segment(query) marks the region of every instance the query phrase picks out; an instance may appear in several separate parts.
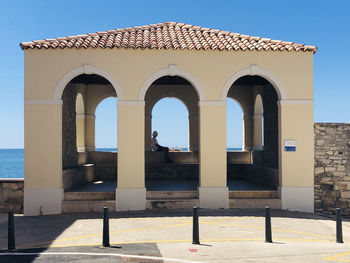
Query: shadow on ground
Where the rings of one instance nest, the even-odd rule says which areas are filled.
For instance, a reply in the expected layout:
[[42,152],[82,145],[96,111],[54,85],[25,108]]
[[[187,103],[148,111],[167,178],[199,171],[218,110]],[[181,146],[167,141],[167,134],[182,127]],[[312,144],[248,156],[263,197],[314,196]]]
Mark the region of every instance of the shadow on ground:
[[[136,259],[131,256],[135,255],[151,257],[162,257],[156,243],[148,243],[146,244],[126,244],[121,247],[113,246],[107,248],[94,246],[84,247],[51,248],[21,249],[10,252],[9,256],[7,251],[0,251],[0,262],[13,263],[29,263],[64,262],[82,262],[86,263],[107,262],[129,262],[158,263],[162,263],[164,260],[148,259]],[[118,256],[119,254],[127,255],[122,257]]]
[[[15,224],[17,240],[16,241],[16,246],[22,249],[21,252],[30,251],[29,249],[37,248],[35,252],[43,252],[47,250],[52,242],[56,239],[77,220],[88,219],[101,219],[101,233],[102,231],[102,212],[100,213],[82,213],[27,217],[19,215],[15,215]],[[167,210],[162,210],[131,211],[125,212],[116,212],[110,213],[110,218],[145,218],[168,217],[192,217],[192,210]],[[262,217],[266,214],[264,209],[223,209],[216,210],[200,209],[199,214],[200,217],[221,217],[225,216],[234,217],[244,217],[249,216]],[[116,247],[107,249],[106,251],[113,250],[114,253],[126,253],[133,254],[137,253],[139,256],[144,250],[145,255],[155,255],[160,256],[159,251],[156,244],[148,243],[150,244],[142,244],[124,245],[120,248]],[[315,214],[277,210],[271,210],[272,217],[291,218],[318,220],[329,220],[334,221],[334,216],[331,215],[327,216]],[[8,216],[2,213],[0,223],[0,253],[6,252],[7,247],[7,220],[3,218]],[[45,262],[43,261],[37,261],[37,254],[29,256],[21,256],[20,260],[26,261],[13,261],[13,257],[0,256],[0,262]],[[101,254],[101,248],[95,247],[85,247],[90,252],[97,249]],[[66,247],[64,251],[77,250],[77,248],[70,248]],[[69,257],[62,260],[57,260],[60,262],[68,260]],[[350,221],[348,218],[343,221]],[[48,250],[52,251],[53,247]]]

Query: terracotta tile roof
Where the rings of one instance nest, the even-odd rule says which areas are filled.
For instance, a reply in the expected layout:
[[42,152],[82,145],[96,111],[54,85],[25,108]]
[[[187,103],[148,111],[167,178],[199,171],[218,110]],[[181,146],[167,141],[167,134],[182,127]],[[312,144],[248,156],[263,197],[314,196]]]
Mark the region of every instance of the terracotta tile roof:
[[250,51],[254,50],[261,51],[293,51],[316,52],[317,47],[278,40],[274,40],[267,38],[257,37],[235,33],[174,22],[163,23],[119,29],[73,36],[63,37],[52,39],[38,40],[30,42],[23,42],[19,44],[22,49],[35,49],[78,48],[111,48],[156,49],[220,50],[235,50]]

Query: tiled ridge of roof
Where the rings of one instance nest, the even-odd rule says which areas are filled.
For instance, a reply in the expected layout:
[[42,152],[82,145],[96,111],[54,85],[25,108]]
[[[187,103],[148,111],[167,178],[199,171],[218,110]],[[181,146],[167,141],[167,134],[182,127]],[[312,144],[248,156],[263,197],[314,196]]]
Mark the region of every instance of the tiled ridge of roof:
[[23,42],[19,44],[23,50],[28,49],[39,49],[74,48],[78,49],[83,48],[100,48],[153,49],[210,50],[234,50],[251,51],[255,50],[260,51],[293,51],[316,52],[317,47],[308,45],[300,44],[267,38],[257,37],[213,29],[173,22],[167,22],[163,23],[142,26],[137,26],[128,28],[111,30],[106,31],[66,37],[60,37],[53,39],[38,40],[30,42]]

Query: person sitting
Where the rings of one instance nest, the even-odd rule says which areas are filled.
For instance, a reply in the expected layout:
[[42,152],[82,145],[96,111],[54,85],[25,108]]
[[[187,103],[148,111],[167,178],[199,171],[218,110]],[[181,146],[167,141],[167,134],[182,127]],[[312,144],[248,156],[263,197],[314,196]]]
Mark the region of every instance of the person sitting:
[[157,138],[158,134],[158,132],[157,131],[153,131],[151,142],[151,144],[153,151],[158,152],[162,151],[163,152],[165,153],[165,161],[166,163],[170,163],[172,162],[170,158],[169,157],[168,152],[169,154],[169,149],[170,148],[159,145]]

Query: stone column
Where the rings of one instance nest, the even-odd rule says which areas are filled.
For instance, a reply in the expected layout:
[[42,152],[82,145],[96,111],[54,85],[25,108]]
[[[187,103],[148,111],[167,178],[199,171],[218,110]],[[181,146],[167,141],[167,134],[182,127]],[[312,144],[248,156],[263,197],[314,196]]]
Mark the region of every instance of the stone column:
[[263,150],[263,131],[262,127],[263,123],[262,124],[263,116],[264,115],[256,114],[254,115],[253,116],[253,149],[259,151]]
[[226,101],[206,101],[204,102],[200,102],[200,178],[199,195],[200,207],[205,208],[211,208],[215,209],[220,208],[229,208],[229,194],[227,185],[226,158]]
[[244,145],[242,149],[245,151],[249,151],[253,150],[253,116],[251,115],[244,115],[243,118],[243,123]]
[[85,146],[85,114],[81,114],[77,113],[76,116],[76,135],[77,151],[80,152],[84,152],[86,151]]
[[61,214],[63,196],[62,179],[62,101],[37,101],[25,100],[24,111],[24,142],[25,152],[24,173],[25,177],[24,194],[24,216],[31,216],[45,214]]
[[189,150],[192,151],[199,151],[199,124],[198,115],[189,115]]
[[95,121],[96,117],[95,114],[87,114],[84,116],[85,122],[85,151],[94,151],[96,150],[95,143]]
[[85,85],[83,84],[76,84],[77,88],[76,107],[76,140],[77,152],[85,152]]
[[[301,100],[297,101],[281,100],[278,105],[279,117],[279,166],[282,209],[294,211],[310,212],[314,213],[314,132],[313,109],[313,100]],[[296,151],[285,151],[284,145],[285,140],[296,140]]]
[[145,153],[144,149],[145,145],[145,126],[144,101],[118,101],[118,166],[117,164],[118,173],[116,195],[116,211],[141,210],[145,209],[146,196],[145,179]]
[[149,114],[145,115],[145,151],[152,151],[151,143],[152,131],[152,116],[151,114],[147,115]]

